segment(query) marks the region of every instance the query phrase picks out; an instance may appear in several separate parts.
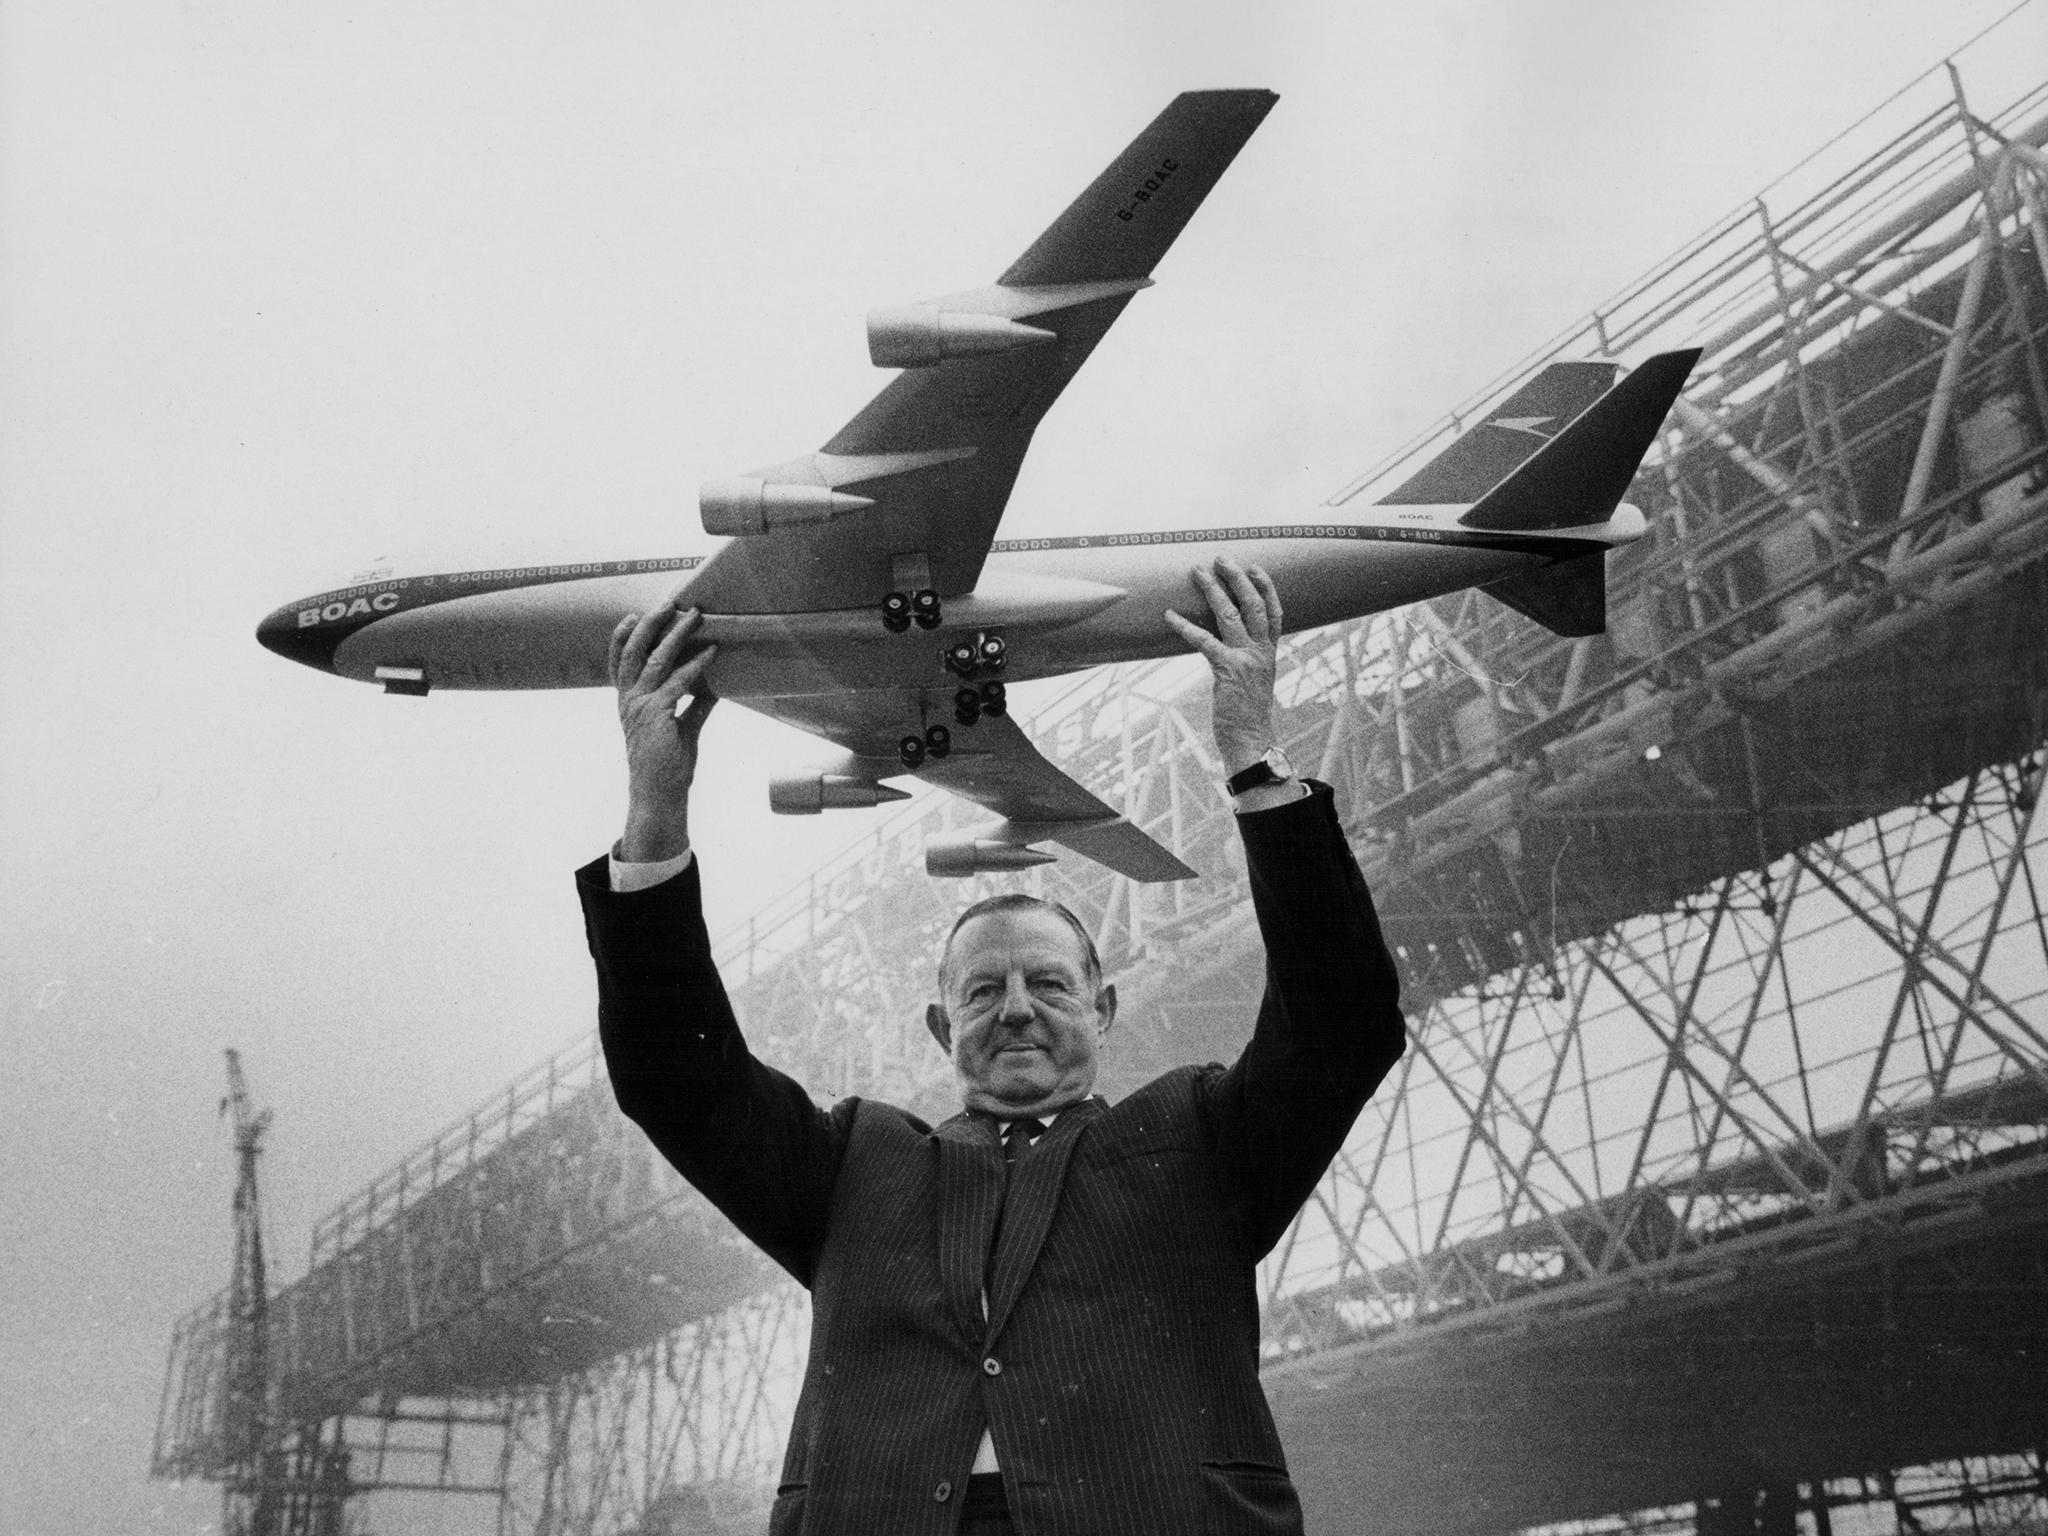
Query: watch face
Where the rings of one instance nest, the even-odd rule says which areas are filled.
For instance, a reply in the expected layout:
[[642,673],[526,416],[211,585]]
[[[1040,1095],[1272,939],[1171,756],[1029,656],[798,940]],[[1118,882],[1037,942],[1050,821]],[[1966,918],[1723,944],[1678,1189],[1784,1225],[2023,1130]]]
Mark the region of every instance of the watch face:
[[1230,778],[1226,785],[1228,792],[1235,795],[1264,784],[1283,782],[1295,776],[1291,765],[1283,753],[1276,747],[1269,749],[1256,761]]

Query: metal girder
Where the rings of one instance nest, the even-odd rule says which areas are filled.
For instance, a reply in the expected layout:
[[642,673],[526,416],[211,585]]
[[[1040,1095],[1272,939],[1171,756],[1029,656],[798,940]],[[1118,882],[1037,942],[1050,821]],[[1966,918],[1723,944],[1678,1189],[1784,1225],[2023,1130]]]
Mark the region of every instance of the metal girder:
[[639,1528],[693,1530],[766,1519],[764,1488],[772,1488],[808,1332],[808,1298],[800,1288],[786,1282],[726,1311],[513,1400],[513,1429],[505,1447],[506,1487],[499,1520],[500,1531],[544,1532],[551,1536],[594,1536],[622,1528],[624,1512],[633,1512]]

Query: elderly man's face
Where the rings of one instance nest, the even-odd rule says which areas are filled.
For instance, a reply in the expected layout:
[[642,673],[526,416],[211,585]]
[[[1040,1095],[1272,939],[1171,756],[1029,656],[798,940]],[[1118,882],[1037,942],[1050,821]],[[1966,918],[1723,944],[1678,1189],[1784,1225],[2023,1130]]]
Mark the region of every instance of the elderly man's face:
[[972,919],[957,931],[940,977],[943,1002],[928,1009],[928,1028],[953,1060],[967,1106],[1010,1119],[1057,1110],[1085,1098],[1094,1083],[1101,1044],[1115,1017],[1115,989],[1089,983],[1079,936],[1058,915],[1040,908],[991,911]]

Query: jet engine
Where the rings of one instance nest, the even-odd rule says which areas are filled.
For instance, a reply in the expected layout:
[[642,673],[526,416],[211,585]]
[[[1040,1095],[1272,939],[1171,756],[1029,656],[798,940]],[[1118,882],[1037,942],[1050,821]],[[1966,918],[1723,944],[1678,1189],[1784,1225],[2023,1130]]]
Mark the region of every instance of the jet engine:
[[872,808],[883,802],[910,798],[905,791],[848,775],[815,771],[808,773],[776,776],[770,780],[769,796],[771,809],[775,814],[792,815],[818,814],[827,809],[854,808]]
[[877,308],[866,316],[869,351],[874,366],[888,368],[917,368],[933,366],[951,357],[1004,352],[1057,339],[1054,332],[1026,325],[998,315],[941,309],[932,304]]
[[703,482],[700,488],[700,513],[705,531],[711,535],[752,536],[785,526],[822,523],[832,518],[872,506],[872,499],[841,492],[816,484],[776,483],[745,477]]
[[1023,845],[982,837],[969,836],[955,839],[935,840],[927,844],[925,858],[927,873],[935,877],[966,877],[977,873],[1015,871],[1054,862],[1054,855]]

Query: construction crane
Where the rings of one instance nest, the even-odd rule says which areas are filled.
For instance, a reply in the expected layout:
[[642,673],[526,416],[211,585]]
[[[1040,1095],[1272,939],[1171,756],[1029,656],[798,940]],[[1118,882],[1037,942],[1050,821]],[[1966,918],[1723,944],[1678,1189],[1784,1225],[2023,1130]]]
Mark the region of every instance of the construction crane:
[[232,1116],[237,1174],[232,1204],[234,1254],[229,1289],[222,1420],[224,1447],[234,1472],[224,1483],[223,1530],[230,1536],[268,1536],[277,1529],[275,1496],[263,1487],[262,1464],[269,1422],[268,1295],[260,1209],[258,1167],[263,1138],[271,1122],[270,1112],[254,1110],[238,1050],[229,1046],[226,1050],[228,1089],[218,1108],[221,1116]]
[[341,1536],[350,1486],[345,1448],[323,1444],[319,1430],[284,1424],[274,1392],[270,1358],[270,1299],[263,1242],[258,1165],[271,1114],[254,1108],[237,1049],[226,1049],[228,1088],[218,1112],[232,1119],[237,1173],[232,1205],[234,1256],[228,1291],[219,1419],[223,1472],[223,1536]]

